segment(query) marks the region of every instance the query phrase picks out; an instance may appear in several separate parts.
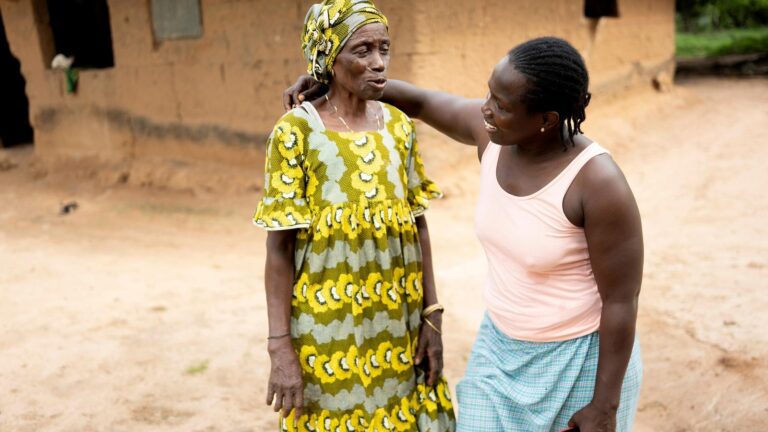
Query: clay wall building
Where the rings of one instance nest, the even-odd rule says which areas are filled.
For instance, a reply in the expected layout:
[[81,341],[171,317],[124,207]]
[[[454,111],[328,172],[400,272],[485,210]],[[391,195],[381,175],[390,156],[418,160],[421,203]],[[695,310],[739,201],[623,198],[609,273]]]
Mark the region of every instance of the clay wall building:
[[[69,25],[93,27],[98,37],[67,38],[66,20],[78,19],[61,10],[65,0],[0,0],[0,11],[6,40],[13,57],[19,62],[22,81],[28,102],[26,117],[33,129],[35,154],[45,162],[79,161],[92,162],[137,179],[155,176],[158,182],[174,183],[172,178],[183,166],[226,166],[229,174],[245,172],[254,179],[254,167],[262,168],[264,140],[282,111],[280,93],[305,67],[298,42],[304,16],[311,0],[90,0],[97,6],[82,24]],[[460,0],[380,0],[376,3],[390,19],[390,32],[394,42],[390,76],[474,97],[483,97],[488,75],[496,61],[517,43],[534,36],[555,35],[568,39],[585,55],[591,74],[594,94],[613,94],[631,86],[648,85],[654,77],[670,77],[674,67],[674,0],[620,0],[620,18],[586,19],[582,0],[490,0],[471,2]],[[101,67],[80,69],[76,93],[67,93],[67,77],[63,70],[51,69],[51,60],[63,44],[96,44],[95,50],[110,51],[93,61]],[[10,93],[11,79],[0,82],[0,100]],[[175,38],[174,31],[186,32],[187,37]]]

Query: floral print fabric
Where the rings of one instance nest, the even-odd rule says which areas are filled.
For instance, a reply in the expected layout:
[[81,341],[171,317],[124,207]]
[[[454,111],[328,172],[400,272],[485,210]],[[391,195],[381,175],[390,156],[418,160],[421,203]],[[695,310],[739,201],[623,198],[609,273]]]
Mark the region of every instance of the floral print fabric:
[[281,431],[453,431],[454,417],[448,385],[442,378],[433,388],[426,385],[424,372],[413,364],[421,318],[423,297],[421,252],[415,218],[426,210],[431,199],[441,196],[439,189],[426,177],[415,137],[413,122],[402,111],[382,103],[385,126],[382,130],[350,133],[326,130],[313,107],[307,102],[280,118],[268,141],[264,198],[258,206],[253,223],[268,230],[298,229],[295,262],[296,272],[293,289],[291,331],[302,368],[305,386],[305,413],[296,421],[292,414],[281,420]]

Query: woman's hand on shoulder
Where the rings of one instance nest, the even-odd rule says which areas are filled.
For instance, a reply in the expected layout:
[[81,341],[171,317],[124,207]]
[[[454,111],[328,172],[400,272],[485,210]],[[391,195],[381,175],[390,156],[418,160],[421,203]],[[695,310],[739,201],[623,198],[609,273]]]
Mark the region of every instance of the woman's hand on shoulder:
[[283,102],[283,106],[286,111],[296,107],[305,101],[311,101],[321,96],[326,93],[328,89],[327,86],[314,79],[314,78],[308,75],[300,75],[295,83],[286,89],[284,91],[282,96]]

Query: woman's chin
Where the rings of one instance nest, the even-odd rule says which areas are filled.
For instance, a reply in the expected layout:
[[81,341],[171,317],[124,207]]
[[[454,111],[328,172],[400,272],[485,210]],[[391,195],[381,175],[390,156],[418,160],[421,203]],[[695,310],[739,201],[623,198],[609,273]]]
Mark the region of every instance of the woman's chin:
[[498,128],[491,125],[486,125],[485,130],[488,136],[490,141],[498,145],[506,146],[511,145],[516,145],[521,140],[513,133],[508,130]]
[[491,130],[487,128],[486,127],[486,132],[489,138],[489,140],[497,144],[501,144],[499,141],[503,139],[498,129]]
[[363,98],[369,100],[377,100],[383,97],[384,91],[385,86],[380,86],[366,85],[362,92]]

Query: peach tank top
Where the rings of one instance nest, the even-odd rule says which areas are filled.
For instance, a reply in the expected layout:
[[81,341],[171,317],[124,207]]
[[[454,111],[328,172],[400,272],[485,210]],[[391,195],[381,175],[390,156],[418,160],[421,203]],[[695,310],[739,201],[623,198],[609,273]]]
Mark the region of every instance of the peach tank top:
[[503,332],[514,339],[539,342],[561,341],[576,338],[596,331],[599,326],[602,305],[593,274],[584,230],[572,224],[565,215],[562,207],[563,199],[573,180],[585,164],[594,157],[608,152],[595,142],[582,150],[570,164],[546,186],[531,195],[520,197],[509,194],[498,183],[496,172],[501,146],[490,142],[483,154],[481,164],[481,184],[476,213],[475,230],[488,259],[488,276],[484,292],[485,301],[491,321]]

